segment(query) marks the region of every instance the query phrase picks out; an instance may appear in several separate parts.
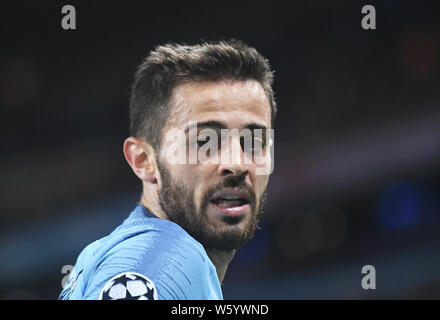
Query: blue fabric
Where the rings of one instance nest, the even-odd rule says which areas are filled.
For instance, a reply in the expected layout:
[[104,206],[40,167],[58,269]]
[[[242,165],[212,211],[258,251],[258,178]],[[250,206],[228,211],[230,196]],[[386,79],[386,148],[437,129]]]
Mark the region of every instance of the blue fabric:
[[175,223],[157,218],[142,206],[138,205],[124,222],[109,235],[90,244],[81,252],[59,299],[99,299],[100,294],[107,282],[117,275],[126,272],[135,272],[143,275],[152,281],[156,287],[158,299],[184,299],[206,300],[223,299],[221,288],[215,268],[202,245]]

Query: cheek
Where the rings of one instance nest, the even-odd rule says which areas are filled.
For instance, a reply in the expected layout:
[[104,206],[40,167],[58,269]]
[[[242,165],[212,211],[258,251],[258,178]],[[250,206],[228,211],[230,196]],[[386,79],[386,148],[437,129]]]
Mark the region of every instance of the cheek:
[[203,175],[199,168],[195,165],[182,165],[179,174],[179,179],[194,199],[197,208],[199,205],[201,195],[201,191],[203,188],[203,182],[204,180]]
[[198,185],[205,181],[206,179],[206,173],[203,169],[201,165],[195,164],[187,164],[183,165],[178,165],[178,170],[179,178],[184,184],[188,186],[192,186],[192,189],[197,189]]
[[198,164],[194,165],[187,165],[185,171],[185,175],[186,185],[192,190],[197,210],[199,209],[206,194],[210,188],[214,187],[216,182],[214,179],[216,170],[215,165],[203,164]]

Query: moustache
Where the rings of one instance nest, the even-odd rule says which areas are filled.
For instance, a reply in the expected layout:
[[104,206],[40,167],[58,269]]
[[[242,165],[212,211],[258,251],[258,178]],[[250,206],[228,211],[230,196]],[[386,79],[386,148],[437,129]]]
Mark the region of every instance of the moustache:
[[246,174],[240,174],[242,175],[229,176],[225,178],[222,182],[208,190],[204,197],[202,207],[205,208],[207,207],[213,195],[219,191],[226,188],[236,188],[240,191],[243,191],[247,193],[249,200],[249,204],[253,210],[256,206],[256,196],[253,188],[248,185],[245,181]]

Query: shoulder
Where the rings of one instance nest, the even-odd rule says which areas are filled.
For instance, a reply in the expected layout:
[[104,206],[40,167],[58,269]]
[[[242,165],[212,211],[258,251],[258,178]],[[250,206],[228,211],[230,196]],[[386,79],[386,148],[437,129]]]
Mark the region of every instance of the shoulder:
[[149,220],[147,226],[135,223],[116,230],[109,241],[113,243],[97,262],[93,272],[89,277],[84,299],[112,298],[110,292],[119,292],[118,297],[125,295],[133,297],[129,290],[135,282],[140,286],[137,292],[148,292],[138,297],[143,298],[166,299],[204,299],[203,295],[209,294],[205,289],[217,285],[211,283],[219,280],[213,274],[215,270],[202,245],[193,238],[176,223],[154,218]]

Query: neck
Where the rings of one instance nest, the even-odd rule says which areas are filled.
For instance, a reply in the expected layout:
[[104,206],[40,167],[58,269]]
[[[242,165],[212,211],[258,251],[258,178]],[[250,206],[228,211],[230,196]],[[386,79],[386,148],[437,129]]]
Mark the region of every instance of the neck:
[[233,258],[236,251],[237,250],[228,250],[210,249],[206,249],[207,253],[212,262],[216,268],[217,273],[220,283],[222,283],[229,264]]
[[142,194],[140,204],[149,210],[152,214],[161,219],[168,220],[167,216],[159,204],[160,203],[159,199],[158,194],[149,188],[144,186],[144,190]]
[[[236,250],[230,250],[208,249],[206,251],[210,259],[216,268],[217,273],[220,283],[222,283],[229,264],[233,258]],[[146,208],[153,214],[157,217],[161,219],[168,220],[166,213],[162,209],[159,204],[159,200],[158,196],[156,192],[150,188],[144,186],[144,191],[141,198],[140,204]]]

